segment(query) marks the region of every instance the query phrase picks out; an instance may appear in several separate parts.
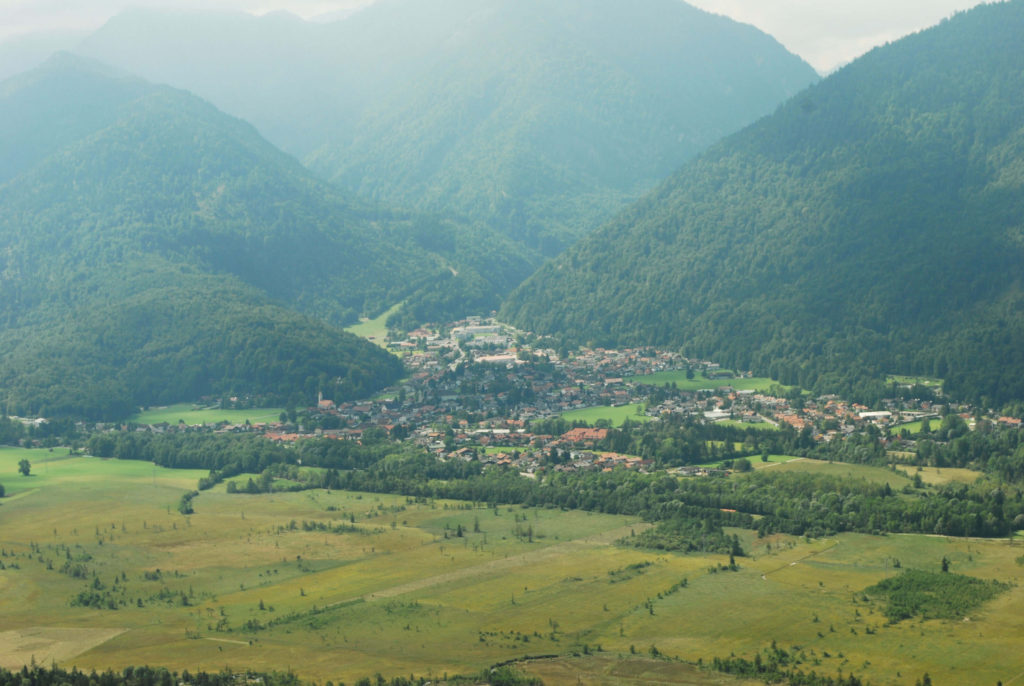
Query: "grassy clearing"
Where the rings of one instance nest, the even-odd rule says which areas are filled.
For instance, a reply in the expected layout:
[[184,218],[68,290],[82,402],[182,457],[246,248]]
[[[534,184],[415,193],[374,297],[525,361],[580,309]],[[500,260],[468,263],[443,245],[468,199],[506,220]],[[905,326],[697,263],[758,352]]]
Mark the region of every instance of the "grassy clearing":
[[[757,470],[798,460],[806,459],[801,457],[785,455],[769,455],[767,462],[762,461],[761,456],[753,456],[745,458],[750,461],[753,469]],[[729,458],[701,464],[694,466],[717,469],[722,467],[724,463],[738,458]]]
[[[229,496],[222,485],[195,498],[196,514],[185,518],[173,509],[182,492],[193,487],[200,472],[173,472],[148,465],[33,451],[36,487],[1,502],[0,627],[0,645],[13,648],[5,660],[22,661],[25,653],[86,669],[157,663],[175,669],[295,669],[302,678],[351,682],[364,675],[469,673],[522,655],[557,654],[567,657],[527,667],[552,684],[575,683],[579,674],[589,683],[736,683],[683,665],[630,657],[655,646],[663,653],[688,660],[733,654],[750,657],[773,641],[806,656],[805,671],[855,673],[875,683],[911,682],[927,671],[937,683],[1005,683],[1024,670],[1018,649],[1024,637],[1024,587],[1015,587],[971,612],[971,621],[916,620],[889,625],[881,601],[861,600],[863,590],[897,573],[895,566],[935,571],[946,556],[955,573],[1003,581],[1018,579],[1024,544],[921,536],[843,536],[819,541],[779,535],[758,539],[753,532],[736,530],[750,556],[739,559],[740,571],[709,573],[709,568],[728,561],[722,556],[684,556],[615,546],[615,541],[645,527],[634,518],[580,512],[435,501],[414,501],[398,496],[323,491]],[[113,610],[71,606],[71,600],[90,587],[99,578],[103,596],[126,601]],[[771,468],[852,469],[850,476],[878,477],[868,468],[800,460]],[[0,471],[13,468],[23,451],[0,450]],[[86,567],[83,579],[60,571],[66,561]],[[302,526],[303,522],[345,527],[341,534]],[[605,652],[573,659],[585,644]],[[109,633],[37,634],[43,629]],[[879,470],[888,479],[906,477]]]
[[930,485],[936,485],[953,482],[965,483],[970,484],[978,480],[983,474],[977,471],[959,468],[947,468],[902,466],[898,466],[897,470],[902,472],[912,479],[915,474],[919,474],[923,482]]
[[943,380],[938,378],[918,376],[896,375],[889,375],[887,378],[887,383],[895,383],[903,385],[919,385],[936,388],[942,386]]
[[372,341],[383,347],[386,345],[385,341],[388,332],[386,322],[389,317],[400,309],[403,303],[398,303],[374,319],[362,318],[359,323],[345,328],[345,330],[358,336]]
[[736,427],[742,429],[750,429],[770,431],[777,431],[779,430],[777,426],[768,422],[753,422],[755,423],[732,420],[723,420],[717,423],[724,425]]
[[659,372],[649,375],[631,377],[627,380],[631,382],[659,386],[666,384],[676,384],[677,388],[684,391],[705,390],[711,390],[727,386],[739,390],[767,391],[771,386],[778,383],[774,380],[762,377],[746,378],[721,378],[709,379],[698,372],[693,379],[687,379],[685,370]]
[[898,436],[904,428],[913,436],[919,435],[925,422],[926,421],[929,423],[930,431],[935,431],[941,426],[942,419],[933,418],[928,420],[921,420],[897,425],[890,427],[890,431],[894,436]]
[[505,454],[511,455],[513,452],[520,451],[520,448],[512,447],[493,446],[479,447],[478,445],[477,449],[482,450],[484,454],[488,455]]
[[635,422],[643,422],[650,421],[651,417],[637,413],[643,409],[643,404],[630,404],[619,406],[600,406],[575,410],[564,413],[561,417],[568,422],[583,421],[593,425],[599,420],[609,421],[614,426],[621,426],[627,418]]
[[821,461],[806,458],[792,461],[778,467],[779,471],[794,471],[826,474],[847,479],[860,479],[879,484],[889,483],[894,490],[910,484],[911,480],[901,471],[891,471],[886,468],[846,463]]
[[251,424],[277,422],[284,408],[256,408],[243,410],[223,409],[203,409],[189,403],[182,403],[165,407],[151,408],[133,416],[130,421],[142,424],[156,424],[161,423],[176,424],[183,422],[188,425],[215,424],[223,422],[234,424],[243,424],[248,420]]
[[762,460],[760,456],[748,458],[755,469],[763,469],[775,465],[786,464],[795,460],[801,460],[805,458],[795,456],[783,455],[773,455],[775,454],[766,456],[768,457],[767,461]]

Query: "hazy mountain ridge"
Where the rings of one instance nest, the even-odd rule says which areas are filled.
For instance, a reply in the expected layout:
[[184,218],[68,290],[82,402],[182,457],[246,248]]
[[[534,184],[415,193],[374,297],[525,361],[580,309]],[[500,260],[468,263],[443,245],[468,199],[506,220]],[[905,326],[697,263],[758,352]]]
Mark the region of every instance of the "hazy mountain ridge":
[[415,27],[415,36],[400,34],[387,39],[405,46],[406,56],[395,71],[397,85],[367,107],[349,139],[328,144],[308,160],[311,166],[360,194],[435,211],[445,209],[497,224],[508,234],[551,255],[714,140],[765,113],[816,78],[811,69],[764,34],[673,0],[654,0],[628,6],[602,0],[575,0],[565,3],[451,0],[426,6],[404,1],[379,2],[338,27],[374,43],[400,25]]
[[[90,215],[93,230],[70,233],[62,239],[73,242],[71,256],[112,239],[129,238],[137,249],[184,253],[205,260],[208,267],[231,272],[280,297],[296,298],[303,287],[295,280],[332,279],[330,286],[350,285],[347,270],[363,270],[357,277],[366,280],[375,264],[383,273],[401,249],[385,250],[377,241],[365,239],[369,225],[341,199],[313,179],[297,162],[264,142],[250,125],[223,116],[211,106],[186,93],[129,80],[123,101],[101,113],[95,130],[50,154],[8,184],[4,194],[4,208],[25,218],[57,225],[69,215]],[[361,309],[363,302],[342,296],[330,299],[337,319],[345,318],[340,308]],[[239,258],[255,248],[266,249],[276,264],[254,264]],[[52,73],[62,83],[69,78],[69,70],[60,68]],[[31,129],[49,128],[48,122],[28,122]],[[285,263],[301,263],[305,270],[283,268]],[[420,268],[426,273],[430,260],[421,257]],[[413,264],[402,265],[415,274]],[[129,225],[131,232],[115,230]],[[99,77],[107,86],[116,83]]]
[[1001,400],[1024,395],[1018,380],[1024,370],[1024,303],[1018,280],[1024,256],[1018,221],[1024,202],[1024,176],[1017,156],[1024,133],[1024,110],[1020,101],[1024,2],[982,7],[873,52],[793,99],[772,116],[719,144],[643,200],[533,276],[507,302],[503,312],[517,324],[580,341],[678,346],[810,387],[851,389],[866,376],[901,371],[946,377],[950,389],[968,397]]
[[330,25],[305,22],[293,15],[278,12],[259,17],[243,13],[222,11],[154,10],[135,8],[118,14],[76,46],[75,53],[123,68],[152,82],[186,89],[230,114],[253,123],[270,142],[299,158],[321,144],[323,134],[355,116],[345,88],[335,88],[331,81],[336,73]]
[[81,44],[78,52],[127,68],[150,79],[186,88],[256,125],[268,138],[344,187],[374,200],[488,223],[533,249],[554,253],[722,135],[748,123],[817,78],[812,69],[757,29],[699,11],[677,0],[651,0],[628,6],[608,0],[569,0],[561,3],[447,0],[429,3],[383,0],[340,21],[320,25],[278,15],[259,17],[134,11],[120,15]]
[[[298,162],[266,143],[250,125],[226,116],[193,95],[117,75],[64,55],[35,72],[0,86],[0,149],[11,150],[0,192],[0,281],[3,290],[0,374],[9,410],[121,417],[135,404],[185,399],[212,393],[255,393],[279,398],[311,397],[319,388],[338,397],[362,395],[396,378],[402,367],[393,357],[325,323],[350,320],[366,309],[383,308],[455,266],[463,253],[482,250],[465,244],[463,227],[442,220],[369,208],[351,202],[310,175]],[[494,280],[521,265],[484,254],[475,261],[491,261]],[[60,125],[57,138],[45,134]]]
[[72,31],[51,30],[12,36],[0,42],[0,82],[34,69],[42,64],[55,53],[72,49],[90,34],[88,30]]

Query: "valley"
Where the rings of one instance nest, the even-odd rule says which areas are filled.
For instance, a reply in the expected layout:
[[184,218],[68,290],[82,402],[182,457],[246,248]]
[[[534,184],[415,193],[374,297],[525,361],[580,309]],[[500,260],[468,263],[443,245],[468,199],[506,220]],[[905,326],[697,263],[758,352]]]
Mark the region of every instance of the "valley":
[[[34,493],[3,504],[3,667],[32,661],[91,668],[158,663],[177,670],[291,669],[305,679],[351,681],[387,667],[390,674],[440,675],[476,672],[481,666],[528,655],[560,655],[557,661],[630,661],[642,654],[667,683],[680,683],[669,662],[649,662],[651,650],[692,664],[734,654],[751,656],[774,643],[793,653],[806,671],[855,673],[878,684],[927,673],[946,683],[970,674],[994,683],[1024,670],[1016,650],[1023,593],[1017,586],[970,614],[969,621],[917,620],[889,624],[879,600],[861,597],[865,588],[895,573],[892,565],[934,570],[945,556],[957,571],[989,579],[1017,579],[1024,542],[917,536],[878,537],[852,533],[818,539],[775,535],[756,540],[739,531],[749,552],[736,571],[708,572],[726,560],[720,555],[682,555],[618,546],[616,541],[648,526],[635,518],[583,512],[324,490],[256,495],[228,495],[222,486],[201,493],[192,516],[175,512],[178,495],[201,475],[136,463],[64,456],[34,463],[41,473]],[[525,664],[526,672],[549,673],[555,669],[551,659]],[[17,453],[0,449],[0,472],[7,474]],[[76,599],[96,594],[104,600],[96,606],[76,606]],[[533,527],[532,541],[516,533],[520,522]],[[80,514],[71,522],[63,515],[70,499]]]
[[[905,2],[906,21],[848,3],[839,26],[814,26],[813,15],[837,7],[755,3],[803,35],[803,55],[766,33],[752,4],[701,0],[713,13],[676,0],[268,0],[257,10],[236,0],[198,9],[173,0],[162,8],[118,9],[108,3],[0,3],[0,659],[0,686],[528,686],[557,685],[836,686],[1024,683],[1024,228],[1024,0],[951,0],[959,9],[942,21]],[[818,75],[806,61],[839,64],[840,43],[856,33],[862,45],[836,72]]]
[[[655,672],[664,683],[743,683],[708,668],[716,658],[765,656],[781,645],[785,669],[828,674],[849,673],[875,683],[901,683],[927,673],[938,681],[983,673],[994,681],[1024,670],[1013,648],[1022,628],[1014,623],[1024,597],[1016,586],[1024,545],[1018,534],[991,538],[870,534],[893,524],[808,523],[804,534],[789,533],[784,513],[747,500],[746,512],[775,513],[744,520],[710,516],[738,511],[728,496],[703,514],[710,542],[719,530],[741,556],[688,543],[678,550],[656,507],[586,499],[604,476],[631,488],[669,478],[679,482],[681,502],[697,504],[707,494],[763,473],[772,489],[794,487],[806,478],[837,484],[902,493],[908,503],[953,486],[986,482],[984,469],[924,466],[913,441],[899,435],[900,418],[935,412],[937,433],[951,425],[941,401],[892,400],[889,411],[869,413],[836,397],[821,399],[775,383],[763,391],[735,389],[768,383],[661,350],[582,350],[563,361],[521,332],[493,320],[473,319],[415,332],[410,338],[380,341],[405,352],[408,377],[379,400],[279,409],[194,410],[190,405],[150,410],[124,426],[79,426],[72,448],[0,449],[0,474],[9,475],[23,458],[31,462],[31,477],[4,477],[1,592],[6,668],[31,660],[87,669],[158,663],[172,670],[289,670],[305,680],[347,682],[378,672],[435,679],[513,660],[521,673],[540,675],[555,684],[568,666],[612,683],[639,683]],[[869,588],[908,569],[937,571],[944,560],[959,574],[1012,584],[994,598],[954,618],[890,619],[885,601]],[[197,466],[190,441],[207,449],[265,453],[266,469]],[[645,448],[647,427],[682,423],[706,437],[694,444]],[[880,463],[849,463],[842,446],[890,435]],[[629,412],[625,425],[599,410],[573,428],[563,406],[603,402]],[[178,450],[177,469],[154,465],[146,450]],[[413,466],[430,453],[441,471],[422,481]],[[998,426],[998,417],[973,417],[970,408],[959,407],[975,426]],[[409,474],[408,483],[373,481],[389,471]],[[503,492],[517,481],[540,485],[517,496]],[[462,480],[479,499],[452,498]],[[569,477],[564,495],[539,495]]]

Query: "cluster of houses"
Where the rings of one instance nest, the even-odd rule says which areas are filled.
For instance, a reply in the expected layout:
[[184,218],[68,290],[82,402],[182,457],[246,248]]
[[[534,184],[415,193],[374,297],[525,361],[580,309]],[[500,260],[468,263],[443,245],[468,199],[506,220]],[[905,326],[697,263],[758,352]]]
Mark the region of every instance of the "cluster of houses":
[[[523,345],[524,334],[492,319],[472,318],[439,330],[417,329],[404,340],[387,343],[401,353],[410,375],[399,386],[372,400],[337,403],[323,396],[294,423],[216,427],[217,431],[256,431],[277,442],[292,442],[314,436],[360,441],[370,432],[414,441],[443,459],[463,459],[513,467],[528,475],[545,465],[560,470],[649,469],[651,464],[639,457],[598,451],[608,432],[604,427],[554,425],[549,421],[581,408],[641,404],[649,421],[672,414],[699,418],[703,422],[735,422],[807,432],[815,440],[828,441],[872,426],[897,433],[901,424],[939,417],[945,409],[927,402],[887,402],[884,410],[875,410],[832,396],[787,398],[732,387],[735,378],[712,362],[686,359],[677,353],[647,348],[614,350],[585,349],[563,360],[553,350]],[[688,391],[650,383],[649,374],[687,369],[696,370],[715,387]],[[1000,418],[1005,423],[1019,425],[1021,420]],[[175,430],[167,425],[151,430]]]

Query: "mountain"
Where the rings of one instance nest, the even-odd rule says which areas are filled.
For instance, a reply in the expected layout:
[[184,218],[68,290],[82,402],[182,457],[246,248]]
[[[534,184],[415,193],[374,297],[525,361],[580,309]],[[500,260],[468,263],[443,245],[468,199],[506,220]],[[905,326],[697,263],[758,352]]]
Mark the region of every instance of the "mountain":
[[337,399],[365,394],[395,379],[402,371],[398,360],[334,327],[423,291],[433,298],[436,279],[456,272],[474,288],[493,288],[492,282],[476,283],[459,262],[465,253],[491,268],[487,277],[500,280],[511,269],[505,288],[529,268],[501,255],[499,238],[483,248],[466,239],[467,229],[445,220],[361,206],[319,181],[291,157],[271,146],[251,127],[190,94],[129,77],[69,55],[60,55],[35,71],[0,84],[0,326],[0,383],[8,411],[105,417],[123,416],[136,406],[224,393],[250,393],[281,401],[313,398],[318,390]]
[[17,75],[35,68],[43,63],[56,52],[70,50],[88,36],[88,32],[80,31],[49,31],[12,36],[0,42],[0,82]]
[[995,403],[1024,398],[1024,228],[1024,103],[1019,94],[1024,91],[1024,1],[982,6],[873,52],[795,97],[772,115],[715,146],[628,210],[539,271],[510,297],[501,313],[517,325],[579,342],[673,346],[810,388],[854,391],[861,397],[880,397],[885,373],[929,374],[946,379],[946,390],[961,398]]
[[192,92],[227,113],[250,122],[274,145],[300,158],[322,145],[325,138],[357,117],[358,98],[346,84],[333,25],[310,22],[281,11],[259,17],[239,12],[184,10],[152,10],[137,8],[123,11],[77,45],[75,53],[119,68],[156,83],[166,84]]
[[432,211],[452,210],[502,226],[507,233],[548,254],[555,253],[708,145],[764,114],[816,78],[811,68],[756,29],[704,12],[676,0],[623,3],[616,0],[449,0],[427,3],[394,0],[377,3],[340,25],[360,54],[373,50],[399,51],[389,91],[366,107],[349,137],[328,144],[307,160],[310,166],[349,189],[373,198]]
[[158,13],[135,11],[119,16],[80,45],[77,51],[161,82],[188,89],[255,124],[269,139],[345,189],[376,201],[434,213],[455,214],[493,227],[532,249],[551,256],[720,137],[775,109],[776,105],[817,78],[811,68],[760,31],[673,0],[624,3],[613,0],[381,0],[343,20],[327,24],[302,22],[294,17]]

